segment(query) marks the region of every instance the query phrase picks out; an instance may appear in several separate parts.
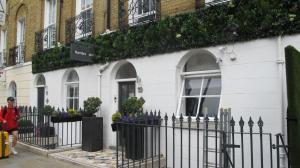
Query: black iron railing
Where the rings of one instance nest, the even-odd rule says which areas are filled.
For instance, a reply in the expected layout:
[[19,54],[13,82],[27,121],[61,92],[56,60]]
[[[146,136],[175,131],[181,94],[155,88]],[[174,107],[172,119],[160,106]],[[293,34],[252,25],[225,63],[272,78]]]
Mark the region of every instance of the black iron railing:
[[116,167],[185,167],[201,167],[206,168],[210,167],[231,168],[240,168],[249,167],[253,168],[260,167],[265,167],[272,168],[276,162],[273,163],[273,156],[275,156],[276,152],[273,148],[272,134],[263,132],[263,122],[260,117],[256,124],[250,117],[247,124],[242,117],[237,124],[233,118],[231,118],[230,111],[224,111],[222,110],[219,117],[210,118],[208,117],[201,118],[199,117],[195,118],[179,116],[179,117],[172,116],[171,119],[166,115],[162,118],[159,112],[151,112],[141,116],[134,117],[129,120],[117,122],[116,141],[116,158],[117,160]]
[[[18,140],[24,143],[46,149],[54,149],[60,147],[68,146],[71,147],[75,145],[81,144],[81,132],[82,124],[81,119],[77,118],[60,119],[54,118],[49,115],[44,115],[41,111],[34,107],[20,107],[20,111],[21,117],[19,121],[19,138]],[[58,112],[65,113],[64,109],[61,112],[58,108]]]
[[205,2],[205,6],[209,7],[210,6],[217,5],[229,2],[231,0],[206,0]]
[[49,49],[55,46],[56,41],[57,43],[56,36],[56,24],[53,24],[44,29],[35,33],[35,48],[36,52],[40,52],[44,50]]
[[20,43],[16,46],[9,49],[9,54],[10,64],[14,65],[24,63],[25,59],[25,43],[23,42],[21,43]]
[[124,27],[136,25],[146,23],[157,20],[159,20],[160,16],[160,0],[119,0],[119,15],[118,13],[119,19],[119,28],[124,28]]
[[92,7],[82,12],[78,15],[68,19],[67,21],[66,19],[66,29],[65,27],[66,34],[66,43],[69,44],[72,42],[73,42],[78,39],[85,38],[93,35],[94,29],[94,20]]

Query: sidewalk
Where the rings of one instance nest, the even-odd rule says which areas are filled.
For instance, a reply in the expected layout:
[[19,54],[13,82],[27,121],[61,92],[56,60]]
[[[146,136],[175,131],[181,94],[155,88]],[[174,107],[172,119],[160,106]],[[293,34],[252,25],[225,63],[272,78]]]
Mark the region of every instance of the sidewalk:
[[17,149],[19,153],[17,156],[10,156],[10,158],[6,159],[0,159],[0,167],[3,168],[57,168],[81,168],[84,166],[80,166],[76,164],[73,164],[61,161],[51,158],[49,158],[39,155],[29,152],[23,149],[18,149],[20,148]]

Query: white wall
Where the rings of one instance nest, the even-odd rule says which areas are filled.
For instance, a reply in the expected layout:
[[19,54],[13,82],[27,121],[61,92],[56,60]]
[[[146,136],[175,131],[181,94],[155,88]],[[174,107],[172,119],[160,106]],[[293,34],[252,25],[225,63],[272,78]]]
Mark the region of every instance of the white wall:
[[[251,41],[247,42],[223,45],[198,49],[193,51],[203,51],[212,53],[217,58],[221,58],[220,66],[222,82],[221,107],[230,107],[234,118],[238,120],[240,116],[244,117],[246,124],[251,115],[256,125],[259,117],[262,116],[264,123],[264,131],[272,134],[283,132],[285,123],[284,116],[286,113],[286,93],[284,64],[280,60],[284,61],[284,48],[288,45],[292,45],[300,51],[300,34],[292,36],[288,36],[281,38],[276,37]],[[192,51],[187,50],[184,51],[126,60],[135,67],[137,74],[140,78],[143,89],[143,93],[137,93],[138,97],[142,96],[146,101],[144,108],[150,110],[159,109],[163,114],[167,113],[169,117],[176,112],[181,84],[179,74],[182,68],[181,60]],[[104,117],[104,144],[106,147],[115,145],[115,133],[111,131],[111,115],[118,109],[118,103],[113,99],[118,96],[117,83],[115,80],[115,74],[123,60],[118,62],[113,62],[99,75],[101,64],[74,68],[78,73],[80,81],[79,87],[80,105],[82,108],[83,102],[87,97],[94,96],[100,96],[102,103],[100,116]],[[49,105],[66,107],[65,98],[65,91],[63,81],[64,75],[69,69],[63,69],[55,71],[44,73],[48,92],[46,96],[49,100]],[[36,93],[33,92],[33,104],[36,105]],[[237,58],[231,61],[231,57]]]

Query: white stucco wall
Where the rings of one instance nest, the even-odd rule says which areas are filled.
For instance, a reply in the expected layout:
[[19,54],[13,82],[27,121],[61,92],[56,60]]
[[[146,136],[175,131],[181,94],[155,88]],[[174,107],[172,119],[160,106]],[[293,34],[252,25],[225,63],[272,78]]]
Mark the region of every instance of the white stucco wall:
[[[144,91],[141,93],[136,92],[138,97],[142,96],[146,100],[145,109],[150,110],[159,109],[162,113],[170,116],[174,113],[176,113],[180,89],[181,81],[179,75],[183,64],[182,60],[191,52],[208,52],[212,54],[217,58],[221,58],[220,66],[222,82],[221,103],[220,107],[231,108],[233,116],[237,121],[241,115],[245,119],[246,123],[251,115],[256,125],[260,115],[263,119],[264,123],[264,131],[275,134],[280,132],[285,133],[285,119],[287,102],[286,95],[284,57],[284,48],[288,45],[292,45],[300,51],[300,34],[296,35],[255,40],[249,42],[237,43],[184,51],[126,60],[134,65]],[[99,72],[102,66],[101,64],[74,68],[78,73],[80,82],[79,87],[80,107],[83,107],[83,102],[87,97],[94,96],[99,96],[103,102],[100,114],[104,119],[104,144],[106,147],[115,145],[115,133],[111,131],[111,116],[118,108],[118,103],[115,99],[118,95],[117,83],[115,80],[115,74],[123,60],[110,63],[103,72]],[[66,107],[65,94],[66,91],[64,83],[65,73],[71,69],[64,69],[55,71],[43,73],[46,80],[47,90],[46,98],[51,106]],[[32,86],[32,105],[36,105],[36,91],[35,84],[33,81]],[[231,61],[231,57],[237,58]]]
[[11,82],[15,82],[17,87],[17,105],[22,106],[27,106],[31,104],[31,90],[32,88],[31,83],[33,79],[31,64],[31,62],[28,62],[26,63],[5,68],[4,70],[6,75],[6,81],[0,83],[0,105],[6,105],[6,98],[11,95],[10,94],[10,87]]

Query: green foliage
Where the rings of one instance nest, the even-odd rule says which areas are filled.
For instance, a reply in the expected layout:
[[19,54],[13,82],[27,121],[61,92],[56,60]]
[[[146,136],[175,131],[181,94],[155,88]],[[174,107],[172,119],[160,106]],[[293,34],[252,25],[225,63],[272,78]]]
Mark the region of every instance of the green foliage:
[[[138,26],[131,27],[114,32],[109,34],[103,35],[86,40],[88,42],[96,45],[96,57],[93,59],[95,63],[103,63],[123,59],[140,57],[189,49],[217,45],[221,44],[255,39],[287,34],[300,33],[300,4],[299,0],[250,0],[248,1],[234,0],[229,3],[214,6],[191,13],[183,14],[171,17],[167,17],[160,21]],[[42,53],[35,54],[32,59],[33,67],[33,73],[36,73],[74,66],[86,65],[87,64],[71,61],[69,57],[69,49],[62,47],[57,47]]]
[[120,112],[115,112],[114,114],[113,112],[112,119],[113,122],[117,122],[121,117],[122,116]]
[[47,116],[51,116],[52,114],[55,110],[54,108],[49,105],[45,105],[42,110],[44,111],[42,111],[43,115]]
[[142,111],[143,105],[145,102],[143,98],[139,98],[139,99],[136,97],[132,97],[128,99],[122,103],[122,107],[121,107],[123,115],[126,114],[134,114],[138,113]]
[[68,109],[68,111],[67,111],[70,115],[71,116],[80,116],[81,115],[80,112],[76,111],[78,110],[72,109]]
[[32,121],[28,120],[26,120],[22,119],[18,121],[19,127],[24,127],[22,128],[27,127],[33,127],[33,125]]
[[87,116],[92,115],[98,111],[102,102],[101,102],[100,98],[96,97],[89,97],[88,99],[84,101],[84,115]]

